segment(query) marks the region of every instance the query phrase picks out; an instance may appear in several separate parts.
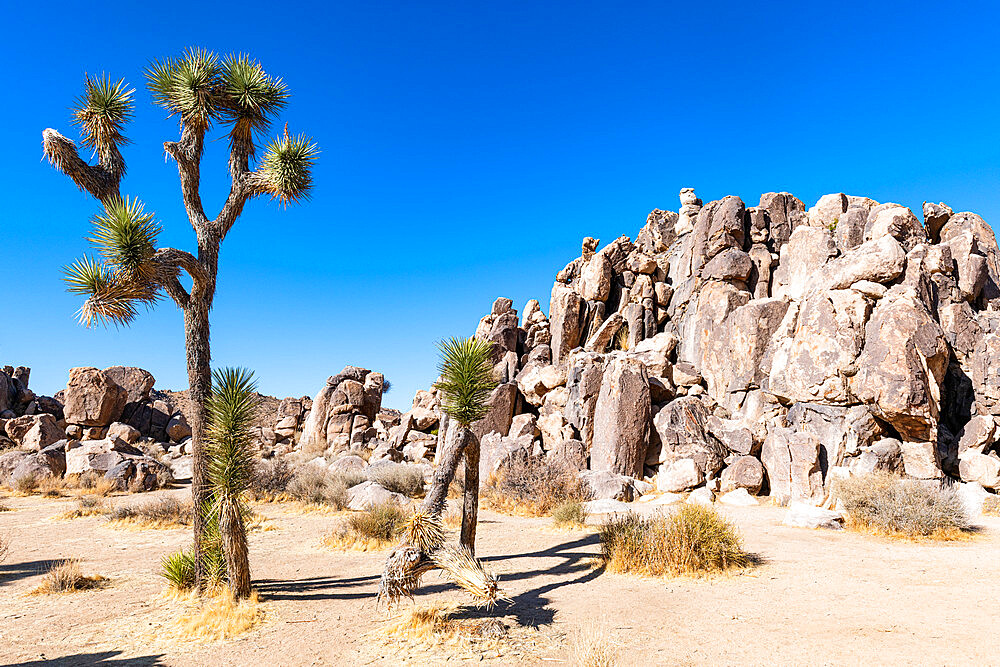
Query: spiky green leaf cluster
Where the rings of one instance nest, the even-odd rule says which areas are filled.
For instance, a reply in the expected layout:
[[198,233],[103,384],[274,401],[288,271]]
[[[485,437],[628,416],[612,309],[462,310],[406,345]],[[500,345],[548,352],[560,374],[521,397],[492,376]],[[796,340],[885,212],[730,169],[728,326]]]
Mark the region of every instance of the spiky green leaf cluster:
[[155,250],[156,239],[160,229],[153,215],[145,213],[143,203],[137,199],[115,198],[106,202],[104,211],[93,218],[94,232],[90,241],[101,255],[103,263],[92,257],[85,257],[64,268],[64,281],[69,292],[87,296],[78,313],[79,320],[85,325],[129,324],[136,316],[140,305],[149,306],[160,297],[157,270],[152,260]]
[[116,198],[108,202],[104,211],[93,217],[94,235],[89,240],[101,254],[105,261],[125,282],[146,283],[156,282],[156,270],[151,261],[156,249],[156,241],[160,228],[153,214],[144,212],[144,204],[138,199]]
[[266,131],[286,102],[289,96],[286,86],[281,79],[268,75],[257,61],[244,54],[224,58],[221,68],[221,87],[223,94],[223,103],[221,107],[221,116],[225,122],[232,125],[230,134],[232,142],[252,142],[253,133]]
[[441,357],[439,368],[440,378],[435,386],[440,390],[442,398],[442,409],[459,423],[466,426],[486,416],[489,409],[487,402],[493,389],[497,386],[492,358],[494,347],[493,343],[475,338],[452,338],[438,344]]
[[249,487],[255,466],[252,431],[259,402],[252,372],[242,368],[225,368],[216,370],[213,374],[213,388],[207,404],[208,416],[207,430],[208,476],[216,497],[241,498]]
[[274,139],[269,145],[254,176],[254,184],[257,194],[267,194],[284,204],[294,203],[308,198],[312,187],[312,168],[317,160],[319,151],[315,143],[304,135],[289,136],[286,129],[284,137]]
[[72,110],[75,123],[82,129],[83,144],[90,148],[101,151],[129,143],[123,132],[125,124],[132,119],[134,108],[133,96],[135,89],[131,88],[121,79],[114,81],[107,74],[97,78],[86,77],[84,94],[78,97]]
[[87,297],[77,314],[79,321],[89,327],[96,323],[102,325],[130,323],[137,314],[137,305],[141,300],[134,286],[121,281],[111,268],[92,257],[84,257],[63,268],[64,280],[70,293],[82,294]]
[[221,68],[218,57],[214,53],[198,48],[187,49],[179,58],[168,58],[162,61],[154,61],[146,70],[147,85],[153,97],[154,102],[168,111],[171,117],[178,116],[185,125],[200,129],[207,129],[220,113],[220,100]]

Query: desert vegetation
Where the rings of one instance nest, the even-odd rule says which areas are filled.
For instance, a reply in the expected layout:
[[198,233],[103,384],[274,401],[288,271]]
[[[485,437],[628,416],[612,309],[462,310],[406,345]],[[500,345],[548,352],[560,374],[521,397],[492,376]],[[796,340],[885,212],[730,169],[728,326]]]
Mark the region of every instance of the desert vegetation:
[[485,489],[484,497],[490,507],[499,511],[525,514],[531,516],[543,516],[553,512],[556,508],[568,503],[582,503],[591,499],[592,495],[586,483],[579,478],[576,471],[557,460],[553,461],[539,457],[527,456],[513,459],[504,467],[490,477]]
[[[109,522],[124,527],[128,526],[140,528],[167,529],[192,527],[194,521],[194,505],[188,501],[182,501],[172,497],[162,498],[134,503],[122,503],[105,512]],[[78,509],[88,508],[91,513],[99,513],[103,505],[95,501],[81,499]]]
[[[190,49],[178,57],[153,62],[146,70],[147,85],[155,103],[181,122],[181,139],[164,143],[166,154],[176,162],[186,211],[197,238],[197,254],[156,245],[162,228],[140,199],[121,194],[120,187],[127,166],[120,149],[128,141],[124,132],[134,113],[134,90],[122,79],[86,76],[84,91],[73,110],[74,121],[81,129],[84,147],[94,150],[98,164],[90,166],[79,154],[76,144],[51,128],[44,131],[43,151],[48,161],[99,202],[102,208],[93,218],[92,244],[100,259],[86,256],[65,268],[67,289],[86,298],[78,314],[82,323],[128,325],[143,307],[150,307],[166,294],[183,312],[190,399],[194,406],[192,430],[194,460],[192,484],[193,503],[199,508],[221,502],[223,528],[231,528],[235,511],[229,500],[212,498],[204,441],[212,382],[209,315],[215,295],[221,245],[251,199],[267,195],[286,204],[308,198],[312,183],[311,171],[319,151],[306,136],[285,134],[271,141],[257,163],[259,140],[286,104],[290,94],[281,79],[269,75],[258,62],[242,54],[221,58],[206,50]],[[206,134],[216,124],[228,128],[230,193],[214,220],[205,213],[200,192],[200,172]],[[198,512],[194,524],[197,577],[200,584],[207,578],[202,566],[211,542],[209,519]],[[236,528],[223,531],[224,541],[232,549]],[[183,271],[190,281],[190,289],[177,278]]]
[[873,473],[837,481],[834,492],[847,514],[847,525],[854,529],[882,535],[912,538],[959,539],[971,534],[972,526],[965,508],[954,489],[936,488],[918,481],[903,479],[891,474]]
[[99,575],[84,575],[78,559],[68,559],[56,563],[49,568],[45,575],[41,584],[33,592],[40,594],[68,593],[98,588],[107,584],[107,579]]
[[383,549],[390,545],[398,536],[409,516],[408,512],[393,502],[386,503],[374,504],[359,512],[353,513],[336,529],[323,538],[323,544],[328,547],[344,549],[375,550]]
[[551,515],[556,526],[580,528],[585,526],[588,518],[588,513],[584,504],[581,500],[567,500],[551,509]]
[[646,517],[631,513],[614,516],[604,523],[599,530],[603,564],[611,572],[657,576],[695,575],[712,573],[750,566],[754,559],[743,550],[741,539],[736,529],[714,509],[694,504],[685,504],[673,512]]

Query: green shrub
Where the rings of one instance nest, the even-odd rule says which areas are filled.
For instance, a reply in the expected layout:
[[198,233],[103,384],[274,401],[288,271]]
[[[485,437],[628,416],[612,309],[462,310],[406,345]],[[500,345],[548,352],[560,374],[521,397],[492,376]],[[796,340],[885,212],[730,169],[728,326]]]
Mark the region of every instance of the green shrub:
[[972,527],[964,506],[954,490],[937,488],[914,480],[908,480],[886,473],[871,473],[837,481],[832,492],[841,502],[846,513],[849,527],[879,534],[913,537],[955,538],[971,531]]
[[734,527],[712,508],[699,505],[686,504],[671,514],[643,517],[631,512],[611,518],[600,528],[599,535],[602,547],[602,559],[610,571],[656,576],[705,573],[749,566],[754,561],[742,548],[741,539]]
[[170,586],[178,590],[189,590],[195,586],[195,558],[192,551],[178,551],[162,557],[160,575],[166,579]]
[[551,515],[556,525],[561,526],[582,526],[586,524],[588,514],[582,502],[578,500],[569,500],[557,506],[552,510]]
[[984,515],[996,516],[1000,516],[1000,495],[992,494],[984,500],[982,511]]

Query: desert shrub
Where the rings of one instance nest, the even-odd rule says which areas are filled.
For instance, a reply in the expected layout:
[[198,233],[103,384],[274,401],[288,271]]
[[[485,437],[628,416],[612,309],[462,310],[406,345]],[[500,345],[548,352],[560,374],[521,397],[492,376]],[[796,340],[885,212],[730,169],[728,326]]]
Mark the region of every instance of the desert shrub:
[[399,529],[408,517],[408,513],[396,503],[388,502],[383,504],[372,505],[362,512],[352,515],[348,520],[348,525],[353,532],[363,537],[388,541],[395,537]]
[[285,493],[295,474],[293,468],[282,458],[275,458],[261,461],[255,466],[250,486],[251,493],[260,498],[273,497]]
[[335,470],[327,473],[334,482],[342,484],[347,490],[370,479],[364,472],[357,470]]
[[189,590],[195,586],[195,558],[193,552],[181,550],[162,557],[160,575],[165,578],[170,586],[177,590]]
[[600,528],[599,535],[602,547],[602,559],[610,571],[657,576],[704,573],[748,566],[752,563],[750,555],[743,551],[740,537],[734,527],[712,508],[686,504],[671,514],[645,517],[630,513],[611,518]]
[[348,502],[347,493],[347,486],[340,480],[331,475],[328,471],[317,466],[307,465],[298,470],[288,485],[287,492],[293,498],[305,503],[320,505],[328,505],[341,510],[346,507]]
[[340,527],[324,537],[323,542],[328,547],[365,550],[383,548],[395,539],[409,515],[405,510],[395,503],[389,502],[370,506],[366,510],[352,515]]
[[397,465],[378,470],[372,478],[375,482],[390,491],[403,494],[409,497],[417,497],[423,494],[424,488],[424,477],[421,469],[406,465]]
[[109,510],[107,503],[103,498],[93,495],[83,495],[77,499],[77,507],[62,514],[60,518],[71,519],[106,514]]
[[983,514],[993,516],[1000,516],[1000,495],[992,494],[984,500],[982,511]]
[[7,505],[4,498],[0,497],[0,512],[3,512],[10,511],[11,508]]
[[194,515],[193,504],[166,497],[132,505],[123,505],[115,508],[108,515],[109,521],[118,521],[147,527],[164,528],[193,525]]
[[84,576],[77,559],[62,560],[55,564],[48,570],[42,583],[34,592],[41,593],[57,593],[79,591],[98,587],[107,580],[102,576]]
[[513,460],[499,472],[491,476],[484,488],[484,497],[491,506],[502,511],[517,511],[539,516],[547,515],[557,506],[570,501],[588,501],[591,495],[586,483],[579,479],[575,471],[566,466],[537,457],[527,457]]
[[971,525],[966,511],[955,490],[934,488],[913,480],[906,480],[887,473],[872,473],[836,481],[833,492],[842,504],[847,516],[849,527],[880,534],[913,537],[955,538],[971,530]]
[[13,489],[18,493],[25,494],[29,494],[33,492],[38,488],[39,480],[37,476],[33,473],[29,473],[21,476],[13,482]]
[[552,511],[551,515],[556,525],[561,526],[583,526],[586,522],[588,515],[583,503],[579,500],[568,500],[555,507]]

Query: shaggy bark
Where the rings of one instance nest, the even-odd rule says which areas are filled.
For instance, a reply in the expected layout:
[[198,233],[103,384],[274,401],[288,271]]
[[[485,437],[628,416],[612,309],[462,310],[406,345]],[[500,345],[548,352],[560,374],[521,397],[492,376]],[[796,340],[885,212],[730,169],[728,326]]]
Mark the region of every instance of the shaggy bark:
[[250,597],[251,585],[246,531],[243,516],[237,500],[232,498],[226,498],[221,504],[219,520],[219,526],[226,565],[228,582],[231,592],[238,598]]
[[480,444],[474,433],[465,448],[465,471],[463,509],[460,544],[468,549],[471,555],[475,556],[475,543],[478,518],[479,489]]

